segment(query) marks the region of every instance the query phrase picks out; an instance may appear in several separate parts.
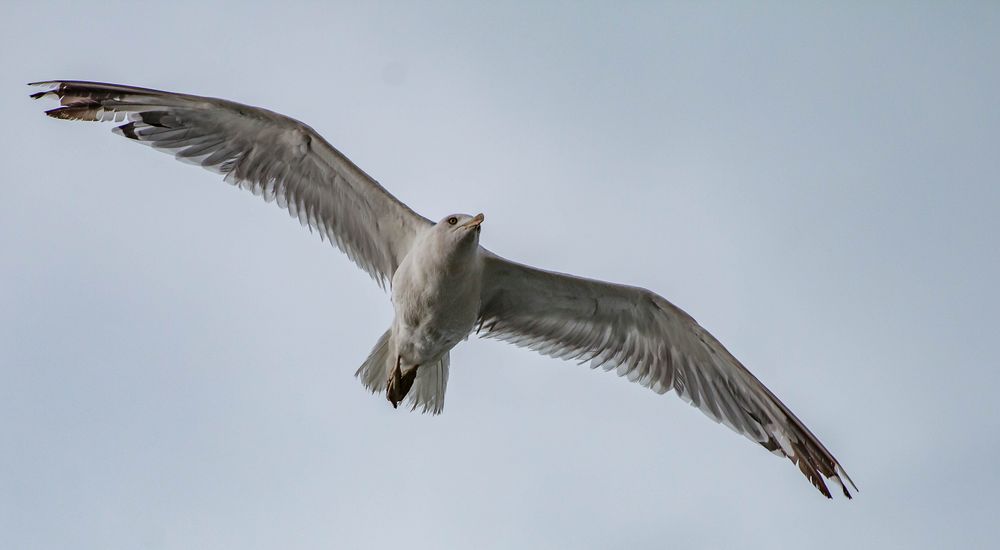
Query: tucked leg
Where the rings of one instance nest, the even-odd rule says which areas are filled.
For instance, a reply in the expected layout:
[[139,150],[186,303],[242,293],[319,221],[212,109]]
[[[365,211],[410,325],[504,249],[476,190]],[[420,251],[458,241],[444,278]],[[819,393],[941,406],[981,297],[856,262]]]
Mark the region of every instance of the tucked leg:
[[416,377],[418,366],[415,366],[403,373],[401,369],[401,357],[397,357],[396,363],[390,374],[387,384],[387,389],[386,394],[387,398],[392,404],[394,408],[397,408],[400,401],[402,401],[410,390]]

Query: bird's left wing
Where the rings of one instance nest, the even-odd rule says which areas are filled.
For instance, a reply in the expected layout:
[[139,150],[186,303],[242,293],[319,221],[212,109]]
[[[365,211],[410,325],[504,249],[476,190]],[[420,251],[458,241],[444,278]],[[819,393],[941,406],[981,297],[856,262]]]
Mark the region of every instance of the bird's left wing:
[[50,81],[31,84],[52,88],[31,95],[35,98],[56,97],[61,105],[45,113],[53,118],[76,120],[125,122],[113,131],[134,141],[175,154],[176,158],[225,174],[225,180],[277,203],[300,221],[337,246],[382,286],[390,279],[411,245],[415,233],[431,223],[404,205],[307,125],[280,114],[226,100],[121,85],[79,81]]
[[570,276],[515,263],[483,250],[485,264],[479,330],[482,335],[503,340],[554,357],[576,361],[616,372],[661,394],[671,390],[713,419],[724,424],[775,453],[789,458],[824,496],[831,496],[825,480],[834,479],[851,498],[845,482],[853,484],[836,459],[790,410],[707,331],[681,309],[649,290]]

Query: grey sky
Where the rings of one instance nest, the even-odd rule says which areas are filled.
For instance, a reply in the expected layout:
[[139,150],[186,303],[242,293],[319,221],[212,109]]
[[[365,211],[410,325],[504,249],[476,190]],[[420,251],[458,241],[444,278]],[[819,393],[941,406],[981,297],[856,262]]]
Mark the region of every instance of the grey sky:
[[[788,5],[417,4],[344,5],[277,3],[48,4],[6,1],[0,8],[0,116],[4,119],[0,224],[0,548],[476,548],[983,547],[997,538],[1000,436],[997,332],[1000,141],[1000,4],[987,2]],[[713,422],[672,395],[660,396],[620,379],[492,341],[471,340],[455,349],[445,413],[438,418],[405,413],[364,392],[352,375],[392,316],[387,297],[345,257],[272,206],[203,172],[110,134],[110,126],[47,120],[23,83],[48,78],[103,80],[228,98],[286,113],[311,125],[401,199],[431,219],[455,211],[486,212],[482,243],[501,254],[533,265],[652,288],[691,313],[787,403],[837,456],[862,490],[854,501],[825,501],[792,466]]]

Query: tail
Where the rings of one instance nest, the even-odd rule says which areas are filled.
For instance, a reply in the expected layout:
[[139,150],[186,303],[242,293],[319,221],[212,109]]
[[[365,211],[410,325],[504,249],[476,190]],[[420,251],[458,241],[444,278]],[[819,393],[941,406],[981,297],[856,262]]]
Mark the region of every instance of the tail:
[[[438,362],[419,366],[413,385],[405,399],[412,411],[419,408],[422,413],[440,414],[443,409],[449,371],[450,358],[447,352]],[[380,338],[365,361],[355,374],[369,391],[376,394],[385,392],[388,378],[395,361],[394,346],[391,341],[390,331],[386,331]]]

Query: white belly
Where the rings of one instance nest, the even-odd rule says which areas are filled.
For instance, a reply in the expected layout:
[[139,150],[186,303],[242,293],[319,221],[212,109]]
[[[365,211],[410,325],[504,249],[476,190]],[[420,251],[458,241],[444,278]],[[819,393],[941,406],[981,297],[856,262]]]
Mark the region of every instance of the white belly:
[[402,363],[409,366],[426,364],[436,361],[466,337],[473,328],[479,313],[481,281],[481,269],[478,260],[467,269],[448,272],[439,266],[426,265],[408,255],[394,275],[392,285],[392,300],[395,312],[392,331],[397,353],[402,359]]

